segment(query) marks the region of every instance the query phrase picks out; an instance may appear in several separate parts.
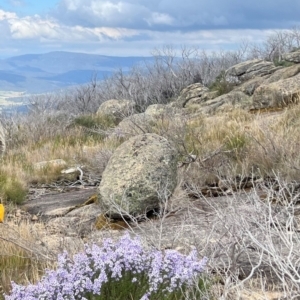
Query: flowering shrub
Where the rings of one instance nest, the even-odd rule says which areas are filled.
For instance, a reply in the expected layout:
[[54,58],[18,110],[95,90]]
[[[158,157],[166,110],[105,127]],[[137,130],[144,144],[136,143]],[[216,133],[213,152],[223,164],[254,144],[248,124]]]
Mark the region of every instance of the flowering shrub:
[[58,268],[54,270],[47,270],[45,276],[35,285],[22,286],[12,283],[11,295],[6,295],[5,300],[28,300],[39,299],[43,300],[80,299],[139,299],[143,300],[152,299],[175,299],[174,294],[182,293],[183,289],[191,286],[203,270],[206,263],[206,257],[198,262],[196,251],[192,251],[189,255],[185,256],[174,250],[159,251],[154,249],[144,250],[139,238],[130,238],[129,234],[125,234],[116,244],[110,239],[103,240],[102,248],[96,245],[86,246],[84,252],[77,254],[71,258],[66,251],[58,256]]

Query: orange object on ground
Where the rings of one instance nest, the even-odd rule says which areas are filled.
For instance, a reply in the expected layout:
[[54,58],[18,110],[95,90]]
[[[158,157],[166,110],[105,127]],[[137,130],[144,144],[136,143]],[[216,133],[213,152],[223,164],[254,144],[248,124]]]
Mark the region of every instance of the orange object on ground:
[[4,208],[3,204],[0,204],[0,223],[3,223],[4,221],[5,208]]

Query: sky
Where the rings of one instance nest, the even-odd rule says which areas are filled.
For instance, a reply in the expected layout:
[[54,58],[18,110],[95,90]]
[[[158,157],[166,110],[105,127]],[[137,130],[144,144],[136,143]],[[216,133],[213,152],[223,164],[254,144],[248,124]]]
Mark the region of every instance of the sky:
[[129,0],[0,0],[0,58],[33,53],[44,53],[52,51],[70,51],[104,55],[127,56],[150,56],[152,51],[156,48],[160,49],[165,46],[171,46],[175,49],[195,47],[209,51],[236,49],[242,42],[261,43],[274,31],[299,26],[300,0],[294,0]]

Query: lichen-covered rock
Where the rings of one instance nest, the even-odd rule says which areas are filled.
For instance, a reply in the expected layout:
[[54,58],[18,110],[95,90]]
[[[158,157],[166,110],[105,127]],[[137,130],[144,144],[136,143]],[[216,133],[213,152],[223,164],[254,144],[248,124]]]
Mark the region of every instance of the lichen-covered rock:
[[177,183],[177,149],[165,138],[155,134],[143,134],[131,138],[118,147],[110,159],[106,168],[103,173],[101,182],[98,189],[99,203],[102,208],[104,213],[108,214],[111,218],[120,218],[120,216],[132,215],[137,217],[159,207],[173,192]]
[[226,70],[226,76],[234,76],[238,77],[244,75],[247,71],[250,68],[259,63],[263,62],[263,60],[255,59],[253,60],[249,60],[235,65]]
[[[219,96],[219,91],[215,90],[211,91],[208,91],[204,93],[201,97],[201,102],[205,102],[206,101],[211,100]],[[191,101],[196,103],[197,101],[196,99],[195,101],[191,100]]]
[[173,108],[172,103],[166,105],[160,104],[155,104],[148,106],[144,114],[150,121],[151,118],[153,122],[156,122],[156,120],[164,118],[170,118],[174,119],[174,117],[181,117],[183,113],[183,110],[180,108],[174,107]]
[[[149,106],[148,106],[145,112],[145,115],[152,117],[159,117],[165,114],[168,109],[166,106],[167,105],[159,104],[154,104]],[[171,109],[170,107],[169,110]]]
[[261,62],[260,62],[251,66],[251,67],[247,69],[246,73],[240,78],[245,79],[249,79],[257,77],[265,76],[266,75],[271,74],[277,70],[281,68],[282,67],[275,67],[274,63],[273,62],[263,61]]
[[191,111],[191,110],[196,109],[206,104],[203,104],[203,103],[214,99],[218,97],[218,91],[206,91],[208,92],[204,92],[201,97],[197,97],[193,98],[189,101],[187,103],[185,106],[185,108],[186,108]]
[[[200,112],[209,115],[215,114],[215,113],[223,111],[229,111],[234,108],[249,109],[251,105],[252,107],[252,100],[250,99],[252,98],[240,91],[231,91],[230,93],[222,95],[214,99],[204,102],[200,105],[198,107],[198,112]],[[189,107],[191,106],[186,106]]]
[[295,51],[288,53],[283,54],[282,59],[289,62],[300,63],[300,50],[296,50],[298,51]]
[[129,100],[120,100],[112,99],[107,101],[106,101],[101,104],[97,112],[97,115],[102,115],[110,117],[118,121],[120,121],[126,117],[127,117],[135,113],[136,113],[136,106],[134,102]]
[[287,79],[280,80],[269,84],[264,84],[256,89],[253,95],[253,105],[255,109],[270,108],[277,108],[286,106],[291,103],[298,102],[300,93],[300,74],[295,76]]
[[238,79],[246,80],[259,76],[264,76],[270,74],[271,74],[277,70],[277,69],[273,63],[273,62],[264,61],[264,60],[255,59],[253,60],[249,60],[235,65],[226,70],[226,76],[232,76],[240,78]]
[[274,73],[267,79],[265,80],[264,84],[272,83],[277,81],[280,80],[290,78],[300,73],[300,64],[296,64],[289,67],[282,68],[278,70]]
[[135,114],[125,118],[120,122],[116,128],[114,128],[113,134],[120,137],[127,137],[149,132],[150,127],[151,129],[150,122],[154,119],[150,116],[143,113],[138,113],[140,114]]
[[255,78],[248,80],[240,85],[234,90],[236,91],[240,91],[244,93],[249,96],[252,96],[254,92],[258,87],[264,83],[266,79],[263,77],[255,77]]
[[194,83],[196,84],[192,84],[182,90],[178,98],[175,102],[175,105],[178,107],[185,107],[188,102],[196,98],[201,98],[201,96],[205,93],[209,91],[209,89],[202,84],[200,83]]

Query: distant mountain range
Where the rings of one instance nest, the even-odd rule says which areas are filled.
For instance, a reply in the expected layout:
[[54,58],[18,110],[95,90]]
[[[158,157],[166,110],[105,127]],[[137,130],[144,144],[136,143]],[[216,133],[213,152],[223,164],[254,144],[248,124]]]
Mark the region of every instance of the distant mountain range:
[[115,70],[121,68],[125,71],[140,62],[145,60],[149,61],[153,59],[152,57],[118,57],[69,52],[57,51],[44,54],[30,54],[12,57],[0,60],[0,91],[17,91],[29,93],[37,93],[48,92],[74,85],[86,83],[90,81],[92,77],[96,75],[99,80],[106,76],[110,75]]

